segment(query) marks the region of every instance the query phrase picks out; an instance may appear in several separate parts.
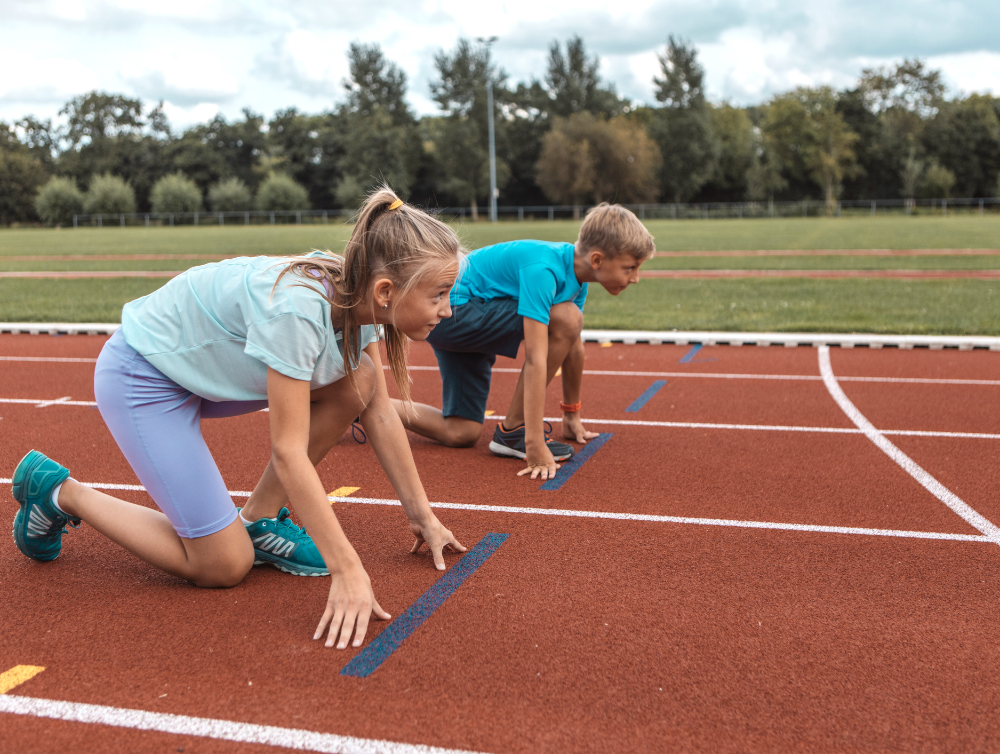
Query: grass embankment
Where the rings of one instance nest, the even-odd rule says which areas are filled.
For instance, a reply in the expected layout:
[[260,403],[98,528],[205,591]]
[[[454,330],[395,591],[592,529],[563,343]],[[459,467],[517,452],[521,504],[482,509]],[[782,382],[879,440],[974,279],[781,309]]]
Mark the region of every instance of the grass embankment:
[[[783,279],[779,280],[645,280],[616,299],[595,288],[585,312],[587,328],[749,330],[980,334],[1000,334],[1000,281],[953,280],[933,281]],[[898,217],[809,219],[648,221],[660,251],[692,251],[691,256],[650,259],[649,269],[998,269],[1000,255],[967,256],[881,257],[860,256],[700,257],[698,251],[737,250],[905,249],[1000,248],[1000,217]],[[350,225],[334,224],[294,226],[62,229],[0,231],[0,270],[180,270],[203,262],[195,260],[3,262],[3,257],[24,256],[172,254],[287,255],[324,247],[339,252],[350,233]],[[123,303],[158,288],[166,279],[120,279],[108,280],[0,280],[0,321],[118,321]],[[455,225],[468,248],[525,237],[556,241],[575,241],[579,223],[535,221]]]

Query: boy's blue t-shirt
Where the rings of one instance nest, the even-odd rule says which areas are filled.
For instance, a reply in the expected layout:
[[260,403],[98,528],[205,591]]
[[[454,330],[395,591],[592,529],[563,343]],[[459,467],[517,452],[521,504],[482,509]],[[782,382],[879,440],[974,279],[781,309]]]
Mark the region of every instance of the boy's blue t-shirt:
[[488,300],[499,298],[512,298],[518,300],[518,314],[548,325],[551,306],[571,300],[583,311],[589,285],[577,282],[574,270],[575,246],[570,243],[556,243],[533,240],[519,240],[480,248],[469,254],[462,272],[451,293],[451,304],[456,306],[466,303],[472,298]]
[[[153,293],[125,305],[122,315],[122,332],[127,343],[170,379],[193,393],[213,401],[263,400],[267,398],[267,366],[294,379],[309,381],[313,390],[345,377],[341,333],[333,329],[330,303],[321,295],[322,284],[288,272],[275,287],[278,274],[287,266],[288,258],[264,257],[240,257],[189,269]],[[362,348],[379,339],[375,326],[361,326],[358,340]]]

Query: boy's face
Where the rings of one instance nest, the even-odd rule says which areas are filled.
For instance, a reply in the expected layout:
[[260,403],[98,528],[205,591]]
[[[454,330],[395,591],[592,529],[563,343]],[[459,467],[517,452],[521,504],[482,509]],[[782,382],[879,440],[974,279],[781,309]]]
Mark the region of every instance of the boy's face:
[[599,250],[592,250],[589,254],[591,264],[596,280],[612,295],[616,296],[631,284],[637,283],[639,268],[642,262],[631,255],[625,253],[612,257]]

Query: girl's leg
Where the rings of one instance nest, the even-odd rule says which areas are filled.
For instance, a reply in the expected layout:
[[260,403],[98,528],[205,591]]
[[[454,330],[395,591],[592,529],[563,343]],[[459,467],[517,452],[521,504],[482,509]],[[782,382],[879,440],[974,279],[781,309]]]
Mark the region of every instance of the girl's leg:
[[58,505],[64,512],[82,519],[96,530],[151,565],[173,575],[189,580],[201,587],[225,587],[237,585],[252,567],[254,558],[253,547],[242,523],[238,519],[216,533],[192,539],[181,538],[163,513],[118,499],[68,478],[59,492]]
[[[376,382],[374,366],[367,354],[362,353],[359,365],[355,372],[357,393],[346,378],[311,392],[310,429],[308,456],[315,466],[322,460],[351,424],[365,409],[374,393]],[[242,510],[243,517],[248,521],[254,521],[260,518],[274,518],[287,503],[288,497],[278,478],[272,460],[268,464],[260,480]]]
[[67,479],[57,500],[64,511],[78,517],[149,564],[202,586],[230,586],[238,583],[254,564],[253,548],[200,431],[200,399],[171,381],[128,346],[119,332],[104,346],[95,369],[95,395],[104,420],[133,470],[163,513],[123,501]]

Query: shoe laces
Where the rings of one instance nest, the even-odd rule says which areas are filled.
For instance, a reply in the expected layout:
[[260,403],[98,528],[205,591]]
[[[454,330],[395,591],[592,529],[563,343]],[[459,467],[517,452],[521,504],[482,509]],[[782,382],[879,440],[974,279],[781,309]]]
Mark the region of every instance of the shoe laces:
[[290,518],[290,511],[286,508],[282,508],[276,520],[276,528],[280,528],[280,534],[287,539],[294,541],[298,541],[307,537],[306,529],[295,524]]

